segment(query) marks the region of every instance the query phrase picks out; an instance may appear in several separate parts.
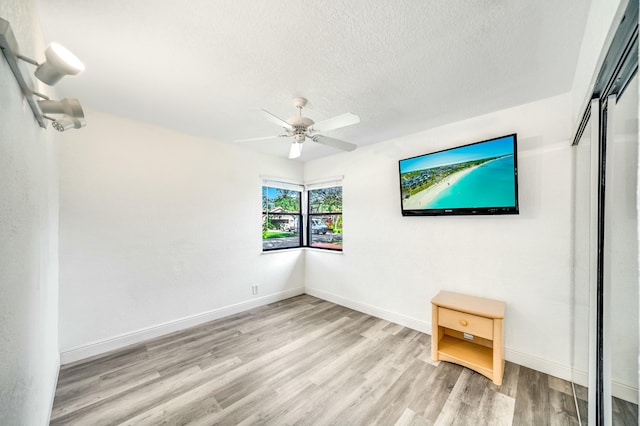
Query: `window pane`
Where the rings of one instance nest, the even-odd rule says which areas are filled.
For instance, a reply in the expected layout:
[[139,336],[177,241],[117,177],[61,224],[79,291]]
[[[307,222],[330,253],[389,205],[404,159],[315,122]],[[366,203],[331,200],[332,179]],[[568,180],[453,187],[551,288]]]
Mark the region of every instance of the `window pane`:
[[301,192],[287,189],[269,187],[263,186],[262,195],[263,212],[283,213],[299,213],[301,204]]
[[266,186],[262,186],[262,226],[263,250],[269,250],[298,247],[302,245],[301,234],[301,192],[296,190]]
[[267,213],[262,215],[263,227],[263,250],[297,247],[301,246],[300,239],[300,216],[288,214],[275,214]]
[[331,187],[329,188],[325,188],[309,191],[309,213],[342,213],[342,187]]
[[326,215],[314,215],[310,216],[309,242],[309,246],[319,248],[342,250],[342,214],[328,214]]

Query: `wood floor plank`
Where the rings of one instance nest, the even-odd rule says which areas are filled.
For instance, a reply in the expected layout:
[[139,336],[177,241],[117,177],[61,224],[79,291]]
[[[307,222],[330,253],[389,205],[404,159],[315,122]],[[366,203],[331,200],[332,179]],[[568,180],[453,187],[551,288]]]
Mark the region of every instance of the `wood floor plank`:
[[414,411],[409,408],[406,408],[400,417],[393,426],[408,426],[412,424],[413,424],[416,414]]
[[415,401],[411,408],[430,422],[434,424],[439,416],[453,388],[464,369],[463,367],[453,364],[441,361],[429,378],[426,387],[425,397]]
[[478,412],[480,415],[474,415],[475,420],[480,420],[478,424],[490,424],[498,426],[503,425],[510,425],[515,409],[515,398],[507,395],[503,393],[497,392],[489,388],[485,388]]
[[520,366],[520,371],[514,417],[513,423],[519,425],[527,425],[550,424],[550,416],[549,393],[548,382],[544,374],[528,368]]
[[577,417],[575,402],[572,394],[569,394],[550,388],[548,392],[549,396],[549,405],[550,409],[549,414],[549,424],[552,426],[578,426],[579,424]]
[[[311,402],[323,397],[322,396],[326,391],[317,385],[300,380],[301,381],[293,381],[289,387],[285,390],[278,392],[278,398],[270,401],[263,401],[254,411],[251,416],[241,422],[242,424],[253,425],[270,425],[295,424],[293,420],[286,421],[285,418],[300,418],[302,413],[311,406]],[[299,395],[304,395],[304,398],[300,398]]]
[[133,389],[157,379],[161,377],[156,371],[145,370],[144,374],[132,376],[128,375],[124,375],[118,383],[101,381],[100,378],[92,378],[92,381],[83,381],[84,386],[81,391],[77,391],[69,386],[63,388],[65,393],[57,401],[52,411],[51,418],[55,419],[97,403]]
[[329,417],[333,418],[336,414],[335,411],[345,394],[351,393],[367,380],[363,377],[355,374],[337,374],[318,388],[322,390],[321,396],[313,399],[309,398],[302,404],[297,411],[287,413],[281,418],[277,420],[283,423],[276,422],[272,424],[283,424],[314,425],[319,424],[322,420],[326,422]]
[[155,406],[148,410],[128,419],[120,424],[120,426],[145,426],[168,425],[180,425],[188,424],[192,419],[205,417],[211,414],[220,412],[222,408],[212,395],[209,393],[208,382],[203,385],[179,395],[175,398]]
[[[140,387],[135,388],[74,411],[68,413],[62,416],[51,420],[51,425],[107,425],[120,423],[155,405],[163,402],[184,391],[210,379],[200,374],[200,369],[192,368],[179,374],[164,378],[160,378],[144,384]],[[139,392],[142,386],[145,391]],[[174,383],[180,384],[174,387]]]
[[69,364],[61,367],[58,382],[58,386],[70,385],[75,386],[80,381],[87,378],[116,371],[122,368],[126,368],[138,361],[145,361],[148,357],[148,353],[145,345],[141,344],[128,347],[118,351],[111,352],[107,354],[95,356],[88,359]]
[[639,419],[638,412],[638,405],[612,396],[612,425],[617,426],[636,425],[640,424],[638,420]]
[[[474,399],[480,400],[483,394],[478,394],[478,390],[473,390],[474,386],[470,384],[470,380],[473,376],[473,372],[467,369],[463,369],[456,380],[454,385],[447,397],[434,423],[437,426],[450,425],[454,424],[459,417],[466,417],[462,415],[467,411],[468,401]],[[467,395],[468,391],[472,395]],[[484,387],[480,389],[483,391]]]
[[[331,406],[333,413],[337,413],[332,418],[329,414],[325,416],[326,424],[343,424],[354,425],[367,424],[367,420],[376,409],[380,400],[384,394],[397,380],[401,376],[402,371],[381,363],[378,366],[371,369],[364,376],[366,380],[349,394],[345,395],[337,406]],[[386,359],[389,360],[391,357],[387,355]]]
[[[455,364],[431,360],[431,336],[408,328],[307,295],[302,295],[156,338],[143,343],[61,367],[51,419],[51,425],[353,425],[516,424],[577,425],[577,414],[572,406],[571,386],[565,381],[507,362],[502,386],[497,386],[483,376]],[[625,406],[616,404],[619,416],[630,416]]]
[[506,361],[503,376],[503,381],[501,386],[494,385],[493,389],[507,396],[514,398],[516,397],[518,385],[519,378],[520,366],[516,364]]
[[403,373],[388,389],[376,403],[374,408],[370,413],[366,421],[369,424],[393,424],[401,417],[406,408],[410,408],[416,412],[420,412],[409,404],[416,399],[429,398],[429,378],[435,374],[435,367],[420,360],[416,359],[405,369]]

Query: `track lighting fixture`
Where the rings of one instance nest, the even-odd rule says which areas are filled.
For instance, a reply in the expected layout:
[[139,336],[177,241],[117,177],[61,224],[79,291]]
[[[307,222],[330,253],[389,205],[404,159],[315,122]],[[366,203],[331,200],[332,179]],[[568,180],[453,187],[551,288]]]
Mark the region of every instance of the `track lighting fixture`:
[[[77,99],[64,99],[60,101],[52,101],[46,96],[36,91],[33,80],[19,60],[35,65],[37,68],[34,74],[39,80],[48,85],[53,85],[66,75],[75,75],[84,70],[84,65],[73,53],[56,43],[51,43],[45,51],[46,62],[40,64],[34,60],[20,54],[16,38],[8,22],[0,17],[0,47],[14,76],[36,119],[42,128],[46,128],[48,120],[52,120],[54,129],[62,131],[72,128],[80,128],[86,125],[82,108]],[[65,114],[61,119],[54,119],[44,114]],[[36,101],[36,97],[42,99]]]

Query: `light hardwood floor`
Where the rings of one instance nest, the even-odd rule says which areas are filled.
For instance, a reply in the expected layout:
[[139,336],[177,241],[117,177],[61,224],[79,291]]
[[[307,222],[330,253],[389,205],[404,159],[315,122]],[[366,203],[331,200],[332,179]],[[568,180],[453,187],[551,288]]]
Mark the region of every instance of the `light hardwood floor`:
[[454,364],[431,361],[430,336],[308,295],[303,295],[232,316],[63,367],[60,372],[51,421],[51,425],[214,425],[251,425],[258,424],[281,425],[577,425],[578,421],[570,383],[507,361],[502,386],[497,386],[479,374]]

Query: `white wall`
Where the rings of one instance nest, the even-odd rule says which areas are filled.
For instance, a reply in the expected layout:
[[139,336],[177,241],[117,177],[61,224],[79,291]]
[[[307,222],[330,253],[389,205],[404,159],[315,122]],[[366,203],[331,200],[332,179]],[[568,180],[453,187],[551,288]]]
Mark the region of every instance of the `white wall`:
[[[571,96],[567,94],[448,125],[372,146],[362,147],[351,153],[329,157],[306,163],[304,176],[307,181],[327,176],[344,175],[344,251],[342,255],[317,251],[306,252],[306,274],[307,292],[431,333],[430,299],[440,290],[457,291],[506,301],[505,338],[507,359],[560,377],[570,378],[571,225],[572,153],[569,140],[571,128]],[[397,160],[514,132],[518,134],[518,149],[520,214],[507,216],[459,217],[401,217]]]
[[[44,130],[39,127],[22,95],[4,56],[0,53],[0,423],[8,425],[39,425],[48,423],[59,368],[58,341],[58,284],[57,280],[58,232],[57,144],[54,129]],[[25,0],[3,0],[0,4],[0,17],[10,22],[23,54],[33,56],[43,51],[43,45],[33,2]]]
[[572,91],[572,114],[573,120],[572,124],[576,125],[573,131],[577,130],[577,124],[581,118],[593,92],[593,88],[596,79],[618,25],[630,0],[591,0],[590,7],[575,74]]
[[[78,359],[275,300],[304,292],[304,256],[300,250],[262,255],[261,236],[261,175],[276,176],[301,181],[303,164],[261,154],[239,147],[174,132],[150,125],[93,111],[87,111],[87,127],[66,137],[61,147],[60,204],[60,335],[63,363]],[[259,295],[251,295],[251,284],[259,284]]]

